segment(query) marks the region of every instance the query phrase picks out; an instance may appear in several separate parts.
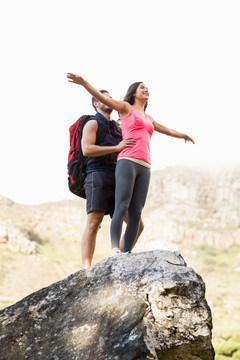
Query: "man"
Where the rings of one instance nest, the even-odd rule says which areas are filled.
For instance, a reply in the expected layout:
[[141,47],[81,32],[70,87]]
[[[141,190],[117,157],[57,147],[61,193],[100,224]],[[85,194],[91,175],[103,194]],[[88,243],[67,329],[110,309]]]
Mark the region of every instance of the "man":
[[[96,115],[89,120],[84,127],[81,142],[83,155],[87,157],[87,174],[84,185],[85,189],[87,205],[87,224],[82,239],[81,247],[82,255],[82,264],[84,268],[91,266],[95,248],[97,234],[104,216],[109,214],[112,218],[115,202],[115,169],[118,152],[125,148],[134,146],[135,141],[131,138],[122,140],[120,131],[116,122],[111,119],[112,109],[103,104],[94,98],[92,98],[92,102],[93,106],[96,111]],[[99,136],[102,131],[102,122],[107,129],[104,137]],[[143,223],[141,219],[137,240],[143,230]],[[102,94],[107,97],[111,97],[108,91],[101,90]],[[123,240],[122,238],[120,249],[123,249]],[[125,220],[127,222],[127,214]]]

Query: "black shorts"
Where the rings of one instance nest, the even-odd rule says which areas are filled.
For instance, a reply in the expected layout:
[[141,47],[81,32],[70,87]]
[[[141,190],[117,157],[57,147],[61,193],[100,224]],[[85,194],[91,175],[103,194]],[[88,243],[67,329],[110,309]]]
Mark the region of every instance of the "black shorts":
[[94,211],[99,212],[104,212],[106,216],[108,214],[112,217],[114,211],[115,201],[115,174],[110,174],[106,172],[92,172],[87,175],[85,181],[84,185],[86,197],[86,204],[87,214]]

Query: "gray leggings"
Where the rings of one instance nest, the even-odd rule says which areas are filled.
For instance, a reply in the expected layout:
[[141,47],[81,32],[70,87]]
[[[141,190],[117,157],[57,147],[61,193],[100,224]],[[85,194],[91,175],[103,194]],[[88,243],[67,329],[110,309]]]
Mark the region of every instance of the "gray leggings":
[[150,180],[150,168],[146,167],[127,159],[122,159],[117,162],[115,174],[116,178],[115,201],[115,208],[111,224],[111,238],[112,248],[118,248],[119,246],[124,216],[128,210],[128,221],[124,238],[124,252],[131,252],[133,246],[137,236],[142,210],[145,204]]

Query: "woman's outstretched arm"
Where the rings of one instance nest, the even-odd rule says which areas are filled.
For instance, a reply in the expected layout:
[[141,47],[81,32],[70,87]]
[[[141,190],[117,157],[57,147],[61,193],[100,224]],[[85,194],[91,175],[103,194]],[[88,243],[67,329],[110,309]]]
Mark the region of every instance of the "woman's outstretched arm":
[[157,122],[150,116],[149,117],[152,121],[154,128],[154,130],[160,133],[177,138],[181,138],[185,140],[186,143],[188,141],[193,143],[194,144],[195,144],[194,140],[189,136],[187,134],[183,133],[177,131],[166,127],[167,126],[162,125]]
[[105,96],[90,84],[81,76],[75,74],[69,73],[67,75],[68,81],[82,86],[94,97],[99,101],[104,104],[117,111],[123,116],[125,116],[131,112],[131,108],[129,104],[127,102],[115,100],[115,99],[105,97]]

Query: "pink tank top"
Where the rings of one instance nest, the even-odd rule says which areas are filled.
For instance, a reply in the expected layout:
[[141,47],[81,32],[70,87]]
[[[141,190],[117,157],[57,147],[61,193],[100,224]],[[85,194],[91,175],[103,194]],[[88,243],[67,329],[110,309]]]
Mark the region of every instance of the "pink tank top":
[[121,123],[122,135],[123,139],[130,137],[134,138],[136,142],[132,148],[126,148],[121,151],[118,156],[118,159],[125,157],[130,157],[143,160],[150,164],[151,164],[150,151],[150,140],[154,130],[154,127],[149,117],[143,118],[136,110],[133,106],[131,106],[132,110],[130,114],[125,117],[121,118]]

